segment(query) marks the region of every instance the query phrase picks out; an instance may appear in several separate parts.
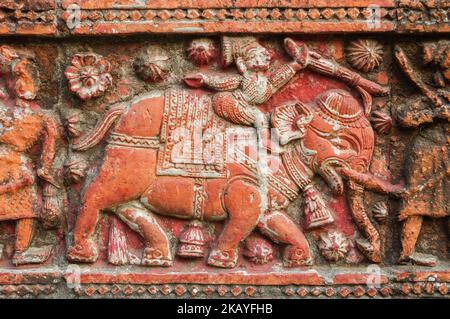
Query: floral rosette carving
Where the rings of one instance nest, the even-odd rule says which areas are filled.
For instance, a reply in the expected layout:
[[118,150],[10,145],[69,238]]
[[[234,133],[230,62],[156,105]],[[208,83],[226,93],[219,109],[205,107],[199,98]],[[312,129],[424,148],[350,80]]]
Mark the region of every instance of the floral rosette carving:
[[388,115],[382,112],[378,111],[373,111],[371,121],[373,126],[377,132],[383,134],[387,134],[391,131],[393,123],[392,118]]
[[86,100],[103,95],[108,88],[112,86],[112,77],[110,73],[111,65],[105,58],[100,55],[93,53],[84,53],[82,54],[77,54],[72,57],[71,65],[67,67],[64,73],[69,82],[69,89],[81,99]]
[[383,57],[383,47],[378,41],[367,39],[359,39],[361,40],[352,41],[349,45],[347,49],[347,59],[350,64],[355,68],[361,71],[366,73],[370,72],[376,68],[382,63]]
[[209,65],[216,56],[217,55],[217,51],[212,40],[207,38],[202,38],[200,39],[196,39],[192,41],[187,51],[188,52],[188,56],[193,63],[198,66],[202,66]]
[[335,231],[331,231],[333,232],[325,233],[320,235],[320,240],[318,246],[321,252],[325,259],[329,261],[334,262],[344,259],[347,255],[349,251],[350,247],[350,243],[348,239],[344,237],[342,233]]
[[372,212],[373,214],[373,216],[378,223],[381,224],[385,223],[388,217],[389,213],[389,211],[387,203],[383,202],[379,202],[375,204],[375,205]]
[[169,55],[164,50],[157,48],[152,48],[144,51],[139,54],[136,58],[133,65],[135,72],[139,78],[148,83],[156,83],[164,81],[166,79],[167,75],[171,68]]

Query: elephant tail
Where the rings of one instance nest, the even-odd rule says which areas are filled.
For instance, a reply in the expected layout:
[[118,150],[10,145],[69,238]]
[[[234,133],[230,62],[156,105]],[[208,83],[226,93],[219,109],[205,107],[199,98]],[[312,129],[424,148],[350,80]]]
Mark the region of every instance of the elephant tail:
[[126,104],[120,104],[110,108],[103,118],[99,121],[94,129],[80,139],[74,142],[72,148],[77,151],[84,151],[93,147],[99,143],[103,139],[117,119],[123,114],[126,108]]

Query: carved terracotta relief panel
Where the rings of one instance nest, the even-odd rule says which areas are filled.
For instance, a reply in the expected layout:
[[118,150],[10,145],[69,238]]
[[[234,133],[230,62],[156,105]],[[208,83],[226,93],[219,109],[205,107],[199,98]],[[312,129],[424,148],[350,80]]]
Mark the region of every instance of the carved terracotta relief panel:
[[252,1],[220,1],[214,4],[177,1],[144,5],[133,1],[97,2],[83,1],[0,2],[0,127],[0,294],[4,296],[163,297],[350,297],[447,296],[449,276],[449,160],[450,50],[448,5],[416,1],[376,1],[378,5],[348,0],[338,6],[306,5],[301,1],[256,6]]

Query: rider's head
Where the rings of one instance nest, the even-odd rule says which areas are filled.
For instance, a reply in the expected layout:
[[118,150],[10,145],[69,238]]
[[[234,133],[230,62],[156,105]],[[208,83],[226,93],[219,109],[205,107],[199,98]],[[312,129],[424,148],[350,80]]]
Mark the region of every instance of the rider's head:
[[246,66],[248,70],[259,71],[264,71],[268,70],[269,66],[270,66],[271,56],[268,50],[259,44],[255,44],[255,45],[247,49],[243,56]]

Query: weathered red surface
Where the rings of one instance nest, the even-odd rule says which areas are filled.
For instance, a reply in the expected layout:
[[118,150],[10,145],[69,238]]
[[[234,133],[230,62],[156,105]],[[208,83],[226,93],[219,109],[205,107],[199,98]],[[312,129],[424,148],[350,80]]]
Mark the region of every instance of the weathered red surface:
[[[0,102],[0,296],[99,297],[289,297],[368,298],[448,296],[449,274],[448,243],[450,58],[449,23],[450,5],[443,1],[346,0],[333,3],[326,1],[200,1],[74,0],[0,1]],[[408,32],[409,38],[396,37]]]

